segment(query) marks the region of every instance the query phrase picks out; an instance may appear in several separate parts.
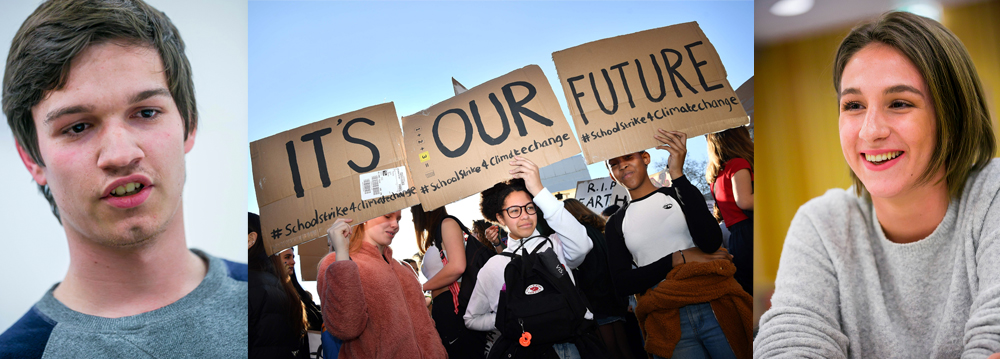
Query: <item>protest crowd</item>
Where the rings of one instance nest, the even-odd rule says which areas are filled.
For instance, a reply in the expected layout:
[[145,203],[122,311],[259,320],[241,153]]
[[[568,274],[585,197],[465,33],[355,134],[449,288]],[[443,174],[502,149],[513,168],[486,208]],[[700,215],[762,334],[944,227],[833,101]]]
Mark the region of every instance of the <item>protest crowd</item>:
[[[646,174],[651,157],[645,150],[612,158],[604,162],[615,181],[629,191],[631,201],[598,214],[575,199],[558,200],[541,182],[538,165],[521,155],[509,161],[511,178],[479,193],[482,219],[467,225],[441,207],[427,212],[421,204],[410,208],[421,262],[393,260],[390,244],[400,236],[400,210],[360,223],[338,217],[326,230],[329,253],[318,262],[317,299],[302,288],[295,277],[293,247],[270,256],[264,253],[259,216],[249,213],[250,358],[750,358],[752,340],[750,279],[752,251],[752,189],[753,145],[745,126],[709,135],[709,179],[716,202],[715,217],[683,171],[687,134],[661,130],[654,136],[670,154],[668,161],[670,184],[657,188]],[[321,332],[322,345],[311,351],[307,331]],[[726,248],[719,222],[732,233]],[[428,281],[420,284],[417,273],[421,271]]]

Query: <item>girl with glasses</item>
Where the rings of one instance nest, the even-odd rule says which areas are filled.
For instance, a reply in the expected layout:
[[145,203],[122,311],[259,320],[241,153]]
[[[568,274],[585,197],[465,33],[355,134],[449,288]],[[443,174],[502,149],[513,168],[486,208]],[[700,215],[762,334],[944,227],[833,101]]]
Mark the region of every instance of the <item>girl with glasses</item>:
[[[541,246],[552,247],[560,263],[568,269],[575,269],[581,264],[593,245],[584,226],[578,222],[548,190],[542,186],[537,165],[524,157],[516,157],[510,163],[513,168],[510,172],[514,179],[502,182],[481,193],[481,211],[485,218],[507,228],[509,236],[505,252],[519,255],[522,247],[530,252]],[[485,331],[496,330],[495,323],[500,293],[505,284],[504,271],[511,258],[502,254],[491,258],[480,271],[464,320],[467,327],[474,330]],[[560,358],[581,358],[581,354],[573,343],[554,344],[548,355],[556,354]],[[515,338],[501,338],[493,346],[493,351],[502,350],[510,345],[518,345]],[[588,310],[583,317],[587,320],[593,320],[593,314]],[[540,229],[540,223],[546,223],[552,230]]]

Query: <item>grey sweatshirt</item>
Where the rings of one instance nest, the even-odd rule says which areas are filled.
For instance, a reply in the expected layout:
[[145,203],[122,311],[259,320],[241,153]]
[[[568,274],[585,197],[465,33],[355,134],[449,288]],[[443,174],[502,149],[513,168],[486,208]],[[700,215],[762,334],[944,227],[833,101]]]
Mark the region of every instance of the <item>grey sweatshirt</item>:
[[199,358],[246,357],[248,332],[247,323],[247,265],[214,257],[197,250],[191,250],[209,263],[207,275],[194,290],[174,303],[152,311],[122,318],[102,318],[73,311],[57,300],[52,294],[53,287],[17,322],[0,336],[0,358]]
[[961,198],[951,200],[946,216],[929,237],[913,243],[899,244],[887,241],[869,199],[856,197],[853,190],[834,189],[802,206],[792,221],[785,240],[775,284],[772,306],[761,318],[760,331],[754,342],[754,358],[790,357],[801,358],[982,358],[1000,350],[1000,182],[1000,161],[992,161],[984,170],[970,175]]

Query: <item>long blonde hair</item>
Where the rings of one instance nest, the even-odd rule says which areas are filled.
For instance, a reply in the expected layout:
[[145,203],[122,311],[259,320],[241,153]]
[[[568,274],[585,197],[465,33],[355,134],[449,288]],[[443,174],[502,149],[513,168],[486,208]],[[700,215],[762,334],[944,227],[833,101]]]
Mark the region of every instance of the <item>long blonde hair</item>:
[[710,186],[714,186],[715,181],[726,162],[732,159],[738,158],[742,158],[748,161],[751,167],[751,172],[753,172],[754,162],[754,143],[750,137],[748,129],[743,126],[715,133],[706,134],[709,161],[706,170],[706,179]]

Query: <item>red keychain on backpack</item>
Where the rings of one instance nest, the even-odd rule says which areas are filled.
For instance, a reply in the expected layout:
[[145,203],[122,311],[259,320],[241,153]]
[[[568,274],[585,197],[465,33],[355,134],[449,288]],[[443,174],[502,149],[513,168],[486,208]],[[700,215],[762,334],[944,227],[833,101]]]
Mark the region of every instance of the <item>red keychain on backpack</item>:
[[521,338],[520,336],[519,342],[523,347],[527,347],[530,345],[531,335],[529,332],[523,332]]
[[530,341],[532,337],[530,333],[531,332],[524,331],[523,322],[521,319],[518,319],[519,324],[521,325],[522,331],[522,335],[519,339],[520,346],[527,347],[530,345]]

